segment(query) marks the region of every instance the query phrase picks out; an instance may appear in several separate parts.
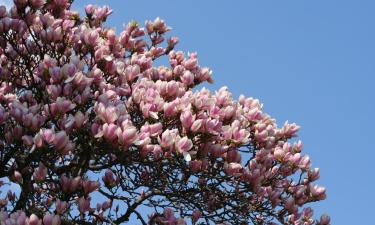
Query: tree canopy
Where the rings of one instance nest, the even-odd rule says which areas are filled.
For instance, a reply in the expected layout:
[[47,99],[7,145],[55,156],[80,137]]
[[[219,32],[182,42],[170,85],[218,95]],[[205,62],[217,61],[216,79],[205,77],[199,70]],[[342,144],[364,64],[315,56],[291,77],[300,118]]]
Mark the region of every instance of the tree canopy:
[[[315,220],[312,209],[306,205],[326,198],[325,188],[314,183],[319,177],[319,168],[311,168],[309,156],[302,153],[302,142],[295,139],[300,126],[287,122],[279,128],[274,118],[264,112],[259,100],[242,96],[235,100],[226,86],[214,92],[196,86],[206,82],[213,83],[212,70],[199,64],[197,54],[174,50],[179,38],[167,36],[170,29],[162,19],[147,21],[143,27],[135,21],[129,22],[119,34],[104,23],[112,11],[109,7],[87,5],[83,16],[71,9],[72,0],[14,0],[14,6],[8,9],[0,5],[0,179],[0,224],[12,225],[135,224],[260,224],[328,225],[331,221],[326,214]],[[170,64],[156,66],[163,58]]]

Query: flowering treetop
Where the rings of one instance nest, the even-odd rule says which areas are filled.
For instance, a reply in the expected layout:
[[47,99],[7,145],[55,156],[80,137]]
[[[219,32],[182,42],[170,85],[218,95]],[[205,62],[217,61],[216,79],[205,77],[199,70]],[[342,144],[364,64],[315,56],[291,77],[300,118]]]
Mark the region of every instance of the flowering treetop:
[[[310,167],[310,158],[302,153],[302,142],[292,142],[300,126],[286,122],[282,127],[278,127],[274,119],[262,111],[262,104],[256,99],[240,96],[236,101],[225,86],[213,93],[204,88],[195,92],[193,88],[204,82],[213,82],[210,69],[199,65],[196,53],[185,54],[174,49],[178,41],[176,37],[165,38],[170,29],[163,20],[146,21],[144,28],[136,22],[130,22],[119,35],[103,24],[112,11],[109,7],[86,6],[84,17],[70,9],[72,0],[14,0],[14,5],[10,10],[0,5],[0,179],[0,193],[9,185],[19,185],[20,191],[9,190],[0,200],[0,225],[123,224],[133,219],[142,224],[264,224],[329,225],[329,217],[325,215],[315,221],[312,209],[304,205],[325,199],[325,188],[314,183],[319,177],[319,169]],[[154,62],[163,57],[169,59],[169,65],[155,67]]]

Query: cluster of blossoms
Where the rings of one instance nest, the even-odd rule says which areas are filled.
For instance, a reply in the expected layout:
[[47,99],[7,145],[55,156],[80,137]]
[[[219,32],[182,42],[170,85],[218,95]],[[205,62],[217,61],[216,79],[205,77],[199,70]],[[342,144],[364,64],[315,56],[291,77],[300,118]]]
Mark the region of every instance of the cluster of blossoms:
[[[179,40],[175,36],[167,39],[165,35],[170,29],[163,20],[146,21],[144,28],[134,21],[126,25],[118,36],[114,30],[103,25],[112,10],[107,7],[87,6],[83,17],[70,9],[72,0],[14,0],[14,6],[8,9],[0,5],[0,178],[8,178],[0,182],[0,225],[122,224],[133,218],[144,224],[258,224],[329,225],[330,219],[324,214],[319,220],[313,219],[313,210],[304,204],[326,199],[325,188],[314,183],[319,177],[319,169],[311,168],[309,157],[301,153],[303,147],[300,141],[292,142],[300,126],[286,122],[282,127],[278,127],[275,120],[262,110],[262,104],[256,99],[240,96],[236,101],[225,86],[213,93],[204,88],[199,90],[195,87],[204,82],[213,82],[211,69],[199,66],[197,53],[185,54],[174,49]],[[169,60],[169,66],[155,66],[154,62],[163,57]],[[8,185],[18,185],[20,193],[13,190],[3,193]],[[144,213],[142,207],[148,207],[155,212]]]

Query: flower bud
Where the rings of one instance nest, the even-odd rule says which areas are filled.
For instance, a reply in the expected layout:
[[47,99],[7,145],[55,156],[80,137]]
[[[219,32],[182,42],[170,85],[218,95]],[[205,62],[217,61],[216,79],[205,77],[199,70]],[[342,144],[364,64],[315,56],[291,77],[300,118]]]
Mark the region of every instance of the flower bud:
[[183,127],[187,129],[191,127],[195,119],[195,115],[193,116],[190,110],[186,110],[181,113],[180,119]]
[[330,217],[328,215],[324,214],[320,217],[319,225],[329,225],[330,223]]
[[67,144],[69,140],[69,139],[65,131],[61,131],[57,133],[54,136],[53,143],[58,150],[60,150],[64,148]]
[[201,211],[199,210],[194,210],[192,214],[192,218],[193,224],[197,222],[201,216]]
[[98,189],[100,185],[100,183],[96,181],[94,181],[84,180],[82,184],[83,189],[86,194],[90,193]]
[[90,16],[94,13],[95,9],[94,5],[90,4],[85,7],[85,11],[88,16]]
[[44,165],[43,163],[40,163],[38,168],[34,171],[33,176],[33,177],[36,181],[40,182],[44,180],[47,174],[47,169]]
[[38,217],[39,216],[37,216],[34,214],[32,214],[29,219],[29,225],[38,225],[40,221]]
[[18,171],[14,171],[14,175],[15,181],[21,184],[23,183],[23,179],[22,174]]
[[189,151],[193,146],[193,145],[192,141],[185,136],[186,137],[181,138],[177,143],[177,150],[181,153]]

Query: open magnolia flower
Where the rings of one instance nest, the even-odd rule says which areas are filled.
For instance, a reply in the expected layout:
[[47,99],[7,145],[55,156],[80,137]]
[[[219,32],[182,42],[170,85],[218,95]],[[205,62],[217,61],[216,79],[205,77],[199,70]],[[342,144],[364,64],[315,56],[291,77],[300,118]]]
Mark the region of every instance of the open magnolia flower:
[[[326,198],[325,188],[314,183],[319,177],[319,169],[310,167],[310,158],[302,153],[302,143],[290,139],[296,137],[299,126],[287,122],[279,128],[275,120],[262,110],[262,104],[256,99],[241,96],[235,100],[226,86],[214,92],[196,86],[204,82],[213,82],[211,69],[200,66],[196,53],[185,54],[174,49],[178,41],[176,37],[166,38],[169,28],[163,20],[146,21],[145,28],[132,21],[119,34],[103,24],[112,11],[109,7],[87,6],[83,16],[71,10],[72,0],[15,0],[12,8],[0,7],[0,224],[17,225],[123,224],[128,222],[132,224],[284,224],[305,225],[314,224],[327,225],[331,221],[326,215],[314,220],[312,209],[305,205]],[[162,57],[169,59],[169,65],[155,66],[154,61]]]

